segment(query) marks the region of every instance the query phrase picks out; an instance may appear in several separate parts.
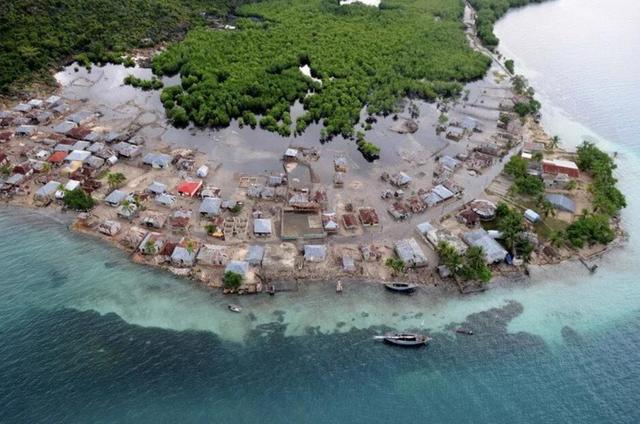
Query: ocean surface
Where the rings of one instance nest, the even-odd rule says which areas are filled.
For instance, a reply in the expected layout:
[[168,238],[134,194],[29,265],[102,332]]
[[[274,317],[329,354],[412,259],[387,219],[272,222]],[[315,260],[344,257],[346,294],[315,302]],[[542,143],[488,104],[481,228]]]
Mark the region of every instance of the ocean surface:
[[[299,292],[233,299],[245,308],[241,315],[225,311],[229,300],[186,281],[131,263],[123,252],[66,230],[66,216],[52,217],[10,208],[0,208],[0,423],[373,423],[406,422],[451,423],[640,423],[640,284],[640,224],[633,213],[640,205],[640,62],[636,56],[640,48],[640,6],[634,0],[558,0],[513,11],[497,24],[502,50],[532,82],[544,104],[544,124],[568,146],[580,143],[586,137],[597,140],[604,149],[618,152],[620,183],[630,202],[623,218],[631,240],[604,258],[594,276],[577,263],[533,270],[531,280],[504,283],[481,295],[443,297],[425,290],[409,298],[390,295],[374,284],[347,284],[341,297],[335,294],[333,284],[305,284]],[[371,337],[388,329],[420,329],[435,338],[428,348],[408,351],[378,344]],[[466,337],[451,331],[461,324],[477,333]]]

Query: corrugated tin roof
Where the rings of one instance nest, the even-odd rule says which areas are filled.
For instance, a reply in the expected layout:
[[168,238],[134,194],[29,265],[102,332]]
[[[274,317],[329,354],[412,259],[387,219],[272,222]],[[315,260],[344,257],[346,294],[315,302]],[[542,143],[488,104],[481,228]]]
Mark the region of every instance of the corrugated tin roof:
[[257,234],[271,234],[272,232],[272,223],[271,219],[261,218],[256,218],[258,219],[254,219],[254,233]]
[[433,193],[434,192],[440,197],[444,200],[454,197],[454,193],[452,193],[452,192],[442,185],[438,185],[432,188]]
[[548,194],[544,197],[557,209],[572,213],[575,213],[576,209],[576,205],[574,201],[568,197],[560,194]]
[[166,192],[167,187],[165,184],[155,181],[154,181],[147,187],[147,191],[148,191],[155,194],[161,194]]
[[210,197],[205,197],[201,203],[199,210],[200,213],[211,216],[218,216],[221,211],[222,200],[220,198]]
[[536,212],[530,209],[526,209],[524,213],[524,217],[531,222],[535,223],[536,222],[540,221],[541,219],[540,215]]
[[73,162],[76,161],[83,162],[87,160],[91,155],[91,152],[89,152],[82,150],[74,150],[65,157],[65,161],[69,162]]
[[231,261],[226,265],[225,270],[225,272],[231,272],[244,276],[248,273],[249,269],[249,263],[245,261]]
[[399,258],[408,266],[422,266],[427,264],[427,259],[422,249],[414,238],[398,240],[395,244],[395,251]]
[[144,164],[151,166],[155,168],[166,168],[171,164],[172,158],[171,156],[166,154],[155,152],[150,152],[145,155],[142,160]]
[[40,198],[46,198],[52,196],[58,189],[60,185],[60,183],[56,181],[50,181],[38,189],[35,194],[35,197]]
[[464,241],[471,246],[477,246],[482,248],[488,263],[493,263],[503,261],[507,255],[507,251],[483,229],[478,229],[463,234]]
[[71,130],[77,126],[74,122],[66,121],[56,125],[53,129],[53,131],[57,133],[64,134],[68,133]]
[[193,263],[195,259],[196,255],[196,251],[190,251],[184,247],[180,246],[176,246],[171,256],[172,262],[176,263],[180,263],[188,265]]
[[326,246],[322,245],[304,245],[304,257],[306,261],[313,262],[321,262],[325,260],[327,251]]
[[119,204],[127,198],[128,194],[122,191],[118,190],[114,190],[105,198],[105,202],[110,204],[117,205]]
[[424,222],[417,225],[417,229],[420,234],[425,235],[430,231],[435,229],[435,227],[428,222]]
[[265,251],[265,247],[260,245],[250,245],[245,256],[245,260],[251,265],[261,265],[264,257]]
[[453,171],[457,169],[460,165],[460,161],[447,155],[443,156],[439,159],[439,163],[445,167],[448,168]]
[[155,198],[156,202],[166,206],[172,206],[176,203],[176,199],[175,196],[165,193],[161,194],[160,194]]

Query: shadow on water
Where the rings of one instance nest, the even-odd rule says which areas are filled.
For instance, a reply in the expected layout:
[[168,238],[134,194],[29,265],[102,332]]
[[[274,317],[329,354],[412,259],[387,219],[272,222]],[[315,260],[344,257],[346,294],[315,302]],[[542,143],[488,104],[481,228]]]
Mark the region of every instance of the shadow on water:
[[[114,313],[102,315],[95,312],[66,309],[49,312],[39,311],[26,322],[20,322],[3,329],[0,368],[3,381],[0,385],[0,398],[5,406],[0,414],[0,422],[40,422],[46,417],[57,422],[68,421],[72,410],[75,417],[99,419],[104,412],[116,407],[133,411],[140,410],[139,401],[149,395],[172,402],[187,396],[200,402],[215,394],[216,402],[233,401],[241,391],[246,402],[269,409],[269,397],[279,398],[275,391],[287,393],[304,387],[308,390],[353,390],[344,387],[348,381],[362,381],[368,372],[374,372],[377,378],[390,384],[395,377],[418,370],[444,372],[451,367],[459,367],[482,356],[484,361],[503,360],[505,356],[543,354],[547,350],[541,338],[524,333],[508,334],[506,330],[508,322],[523,311],[517,302],[469,316],[464,325],[477,331],[477,336],[467,337],[445,333],[432,333],[433,341],[425,349],[409,350],[395,348],[373,340],[373,336],[394,329],[387,327],[352,329],[345,333],[324,334],[317,327],[308,327],[304,336],[286,337],[285,311],[274,311],[275,321],[252,328],[243,344],[226,341],[211,332],[199,331],[178,331],[129,325]],[[175,405],[178,416],[187,412]],[[40,405],[36,408],[25,408],[26,403]],[[379,381],[369,389],[376,391]],[[374,383],[365,379],[365,386]]]

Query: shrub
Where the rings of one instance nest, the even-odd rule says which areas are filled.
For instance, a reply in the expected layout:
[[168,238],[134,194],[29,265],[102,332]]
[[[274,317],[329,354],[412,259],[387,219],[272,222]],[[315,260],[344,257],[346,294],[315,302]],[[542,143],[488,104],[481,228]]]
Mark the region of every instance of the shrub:
[[601,214],[589,215],[580,217],[566,229],[566,234],[567,238],[574,247],[581,248],[587,243],[592,244],[596,243],[607,244],[614,240],[615,236],[614,231],[610,228],[609,217]]
[[68,208],[79,211],[87,211],[95,206],[95,201],[90,195],[80,188],[75,189],[70,191],[65,191],[65,194],[63,200],[64,203]]
[[593,176],[593,182],[589,188],[593,194],[593,205],[595,210],[604,214],[611,216],[617,214],[621,209],[626,207],[626,199],[616,186],[618,180],[613,177],[613,171],[617,168],[612,158],[604,152],[597,148],[594,143],[584,141],[577,149],[578,158],[577,164],[582,171],[590,172]]
[[225,289],[236,290],[242,285],[243,280],[243,276],[237,273],[230,271],[226,271],[223,276],[223,284]]
[[136,77],[132,75],[128,75],[128,76],[124,78],[124,84],[134,86],[132,87],[140,88],[144,91],[154,90],[158,90],[164,87],[164,83],[160,80],[156,78],[153,78],[149,80],[141,79]]
[[510,59],[509,59],[504,62],[504,64],[506,69],[512,74],[514,73],[514,61]]
[[393,270],[394,272],[399,273],[403,273],[405,269],[405,263],[399,258],[391,257],[386,260],[385,265]]

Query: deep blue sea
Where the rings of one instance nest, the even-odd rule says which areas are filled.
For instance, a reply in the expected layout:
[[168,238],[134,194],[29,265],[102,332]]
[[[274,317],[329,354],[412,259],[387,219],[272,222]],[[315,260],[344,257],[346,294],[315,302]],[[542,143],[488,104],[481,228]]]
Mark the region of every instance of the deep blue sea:
[[[593,277],[578,263],[533,270],[531,281],[510,282],[475,297],[444,297],[425,291],[407,299],[394,296],[371,284],[347,285],[345,293],[337,297],[332,284],[309,284],[294,293],[234,299],[245,308],[242,314],[227,313],[228,299],[211,293],[190,282],[130,263],[125,253],[67,230],[63,220],[9,208],[0,209],[0,423],[379,423],[400,422],[457,423],[640,423],[640,241],[640,226],[634,212],[640,205],[640,77],[640,29],[640,6],[632,0],[557,0],[511,12],[497,27],[503,51],[516,60],[516,67],[530,78],[544,104],[544,124],[567,145],[578,144],[585,136],[598,140],[605,149],[619,152],[619,177],[630,204],[623,217],[631,237],[628,245],[607,255]],[[420,329],[435,338],[427,348],[418,350],[395,349],[373,341],[371,336],[390,329]],[[461,336],[451,330],[462,324],[476,331],[476,336]]]

